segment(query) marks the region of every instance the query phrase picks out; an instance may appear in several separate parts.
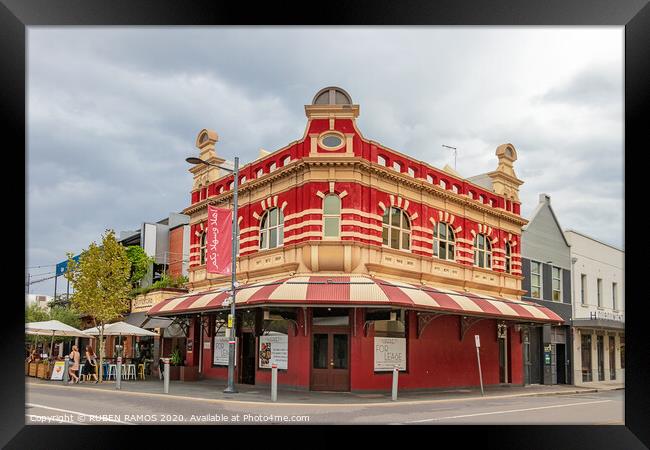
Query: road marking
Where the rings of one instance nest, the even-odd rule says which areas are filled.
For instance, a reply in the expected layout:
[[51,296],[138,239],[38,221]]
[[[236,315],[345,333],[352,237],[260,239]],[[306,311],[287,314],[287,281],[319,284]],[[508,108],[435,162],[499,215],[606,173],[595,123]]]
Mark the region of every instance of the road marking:
[[[80,415],[81,416],[97,418],[102,416],[102,414],[88,414],[76,411],[57,408],[47,406],[38,404],[31,403],[27,403],[24,405],[28,406],[40,408],[50,410],[68,413]],[[134,423],[126,422],[116,419],[111,419],[107,418],[101,422],[112,422],[131,425]]]
[[592,393],[599,391],[595,389],[589,389],[585,391],[560,391],[499,395],[490,395],[475,397],[456,398],[427,400],[420,400],[389,402],[345,403],[305,403],[283,402],[270,403],[263,401],[230,400],[222,399],[211,399],[171,394],[138,392],[121,390],[111,390],[91,387],[54,385],[30,382],[28,381],[26,385],[37,387],[41,387],[57,389],[69,389],[111,393],[127,395],[164,398],[169,399],[177,399],[193,401],[201,401],[210,403],[254,405],[258,406],[262,405],[272,407],[295,406],[340,407],[352,407],[363,408],[370,405],[377,406],[414,405],[442,403],[448,403],[481,400],[489,400],[537,396],[568,395]]
[[488,412],[471,414],[452,416],[436,418],[424,419],[412,421],[404,422],[402,423],[418,423],[450,419],[454,419],[489,415],[528,411],[545,409],[566,407],[573,406],[591,404],[603,403],[607,402],[611,402],[613,400],[600,400],[602,401],[585,402],[566,404],[544,406],[542,407],[529,408],[509,410]]

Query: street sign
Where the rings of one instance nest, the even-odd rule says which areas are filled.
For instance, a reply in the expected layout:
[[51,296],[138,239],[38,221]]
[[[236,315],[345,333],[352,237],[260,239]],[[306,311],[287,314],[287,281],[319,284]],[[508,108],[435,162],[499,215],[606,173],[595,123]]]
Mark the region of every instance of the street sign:
[[233,318],[232,314],[229,314],[228,317],[227,327],[229,328],[233,328]]
[[475,337],[475,344],[478,349],[480,346],[480,336],[478,335],[473,336]]
[[[68,260],[66,259],[66,260],[61,262],[56,265],[56,276],[64,275],[67,270]],[[80,255],[78,255],[71,258],[78,263],[79,261]]]

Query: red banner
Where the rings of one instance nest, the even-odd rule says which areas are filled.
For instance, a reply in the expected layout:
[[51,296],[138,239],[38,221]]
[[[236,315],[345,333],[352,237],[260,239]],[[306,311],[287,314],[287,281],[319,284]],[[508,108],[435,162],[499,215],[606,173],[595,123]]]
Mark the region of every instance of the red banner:
[[208,204],[208,214],[206,244],[206,261],[208,273],[216,273],[226,275],[230,275],[232,270],[232,214],[231,210],[223,208],[217,208]]

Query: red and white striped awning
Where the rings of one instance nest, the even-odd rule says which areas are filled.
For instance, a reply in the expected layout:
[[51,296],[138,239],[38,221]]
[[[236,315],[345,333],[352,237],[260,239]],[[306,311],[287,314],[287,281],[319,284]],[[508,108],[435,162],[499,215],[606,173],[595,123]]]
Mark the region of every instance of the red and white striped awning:
[[[362,276],[296,276],[280,279],[268,280],[243,286],[237,288],[236,307],[269,305],[278,306],[380,306],[426,310],[445,313],[504,318],[530,322],[564,323],[563,319],[547,308],[531,302],[499,298],[482,294],[449,290],[438,287],[416,285]],[[211,291],[190,294],[168,299],[156,304],[146,314],[150,316],[170,316],[207,311],[214,311],[228,308],[222,304],[229,297],[229,292],[219,292]]]

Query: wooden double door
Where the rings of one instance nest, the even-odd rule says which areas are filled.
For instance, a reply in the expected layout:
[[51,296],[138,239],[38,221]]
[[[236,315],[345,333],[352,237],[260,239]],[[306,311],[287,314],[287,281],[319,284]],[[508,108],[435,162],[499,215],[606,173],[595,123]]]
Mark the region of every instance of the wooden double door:
[[348,327],[315,327],[312,331],[311,380],[310,386],[312,390],[337,391],[350,391],[350,335]]

